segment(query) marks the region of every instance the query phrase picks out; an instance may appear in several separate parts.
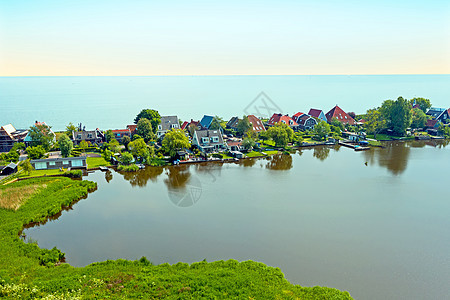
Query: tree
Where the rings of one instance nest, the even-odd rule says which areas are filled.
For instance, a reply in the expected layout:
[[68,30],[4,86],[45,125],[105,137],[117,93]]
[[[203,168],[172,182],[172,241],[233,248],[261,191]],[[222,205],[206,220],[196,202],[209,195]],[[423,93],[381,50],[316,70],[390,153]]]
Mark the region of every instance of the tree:
[[395,134],[402,136],[406,134],[406,129],[410,126],[411,122],[412,115],[411,108],[411,104],[407,100],[399,96],[397,100],[388,100],[384,101],[380,109],[383,117],[387,122],[388,128],[392,129]]
[[242,144],[243,148],[247,150],[251,150],[255,145],[255,140],[253,138],[247,137],[243,139]]
[[37,145],[39,146],[30,146],[26,148],[26,150],[29,159],[38,159],[43,158],[47,151],[42,145]]
[[344,124],[337,119],[338,118],[333,117],[331,120],[330,124],[334,127],[336,127],[340,129],[339,134],[340,132],[345,130],[345,128]]
[[131,141],[130,137],[126,135],[124,137],[123,135],[122,142],[122,144],[126,147],[124,148],[128,150],[128,145]]
[[293,142],[297,145],[301,145],[303,141],[303,137],[301,133],[299,132],[295,132],[293,136]]
[[102,156],[107,162],[111,161],[111,160],[113,153],[113,152],[107,149],[105,149],[102,154]]
[[168,152],[171,157],[175,156],[177,151],[186,148],[190,148],[190,145],[189,140],[184,131],[180,129],[172,129],[166,133],[162,142],[162,145],[165,151]]
[[213,130],[222,129],[226,126],[223,125],[227,123],[223,120],[224,119],[218,116],[215,116],[212,121],[210,126],[209,129]]
[[136,134],[135,133],[132,137],[132,141],[142,138],[140,135]]
[[124,152],[122,155],[120,160],[123,165],[130,165],[133,160],[133,156],[132,154],[128,152]]
[[137,158],[141,158],[146,159],[150,154],[148,147],[145,142],[143,138],[141,138],[131,142],[128,144],[128,148],[130,152],[133,156]]
[[409,101],[410,105],[413,106],[414,106],[414,103],[419,106],[419,109],[426,113],[429,108],[431,108],[431,102],[429,99],[421,98],[414,98],[410,100]]
[[23,170],[28,174],[26,175],[30,175],[31,171],[35,170],[34,169],[30,161],[30,159],[26,159],[28,160],[25,160],[22,166]]
[[89,147],[88,143],[84,140],[82,140],[79,145],[79,148],[82,149],[83,152],[85,152],[85,150]]
[[288,142],[292,140],[293,136],[293,130],[287,125],[283,123],[278,123],[274,126],[270,127],[267,132],[268,136],[274,141],[277,146],[284,147],[286,146]]
[[145,118],[140,118],[137,124],[137,128],[136,130],[138,135],[142,137],[146,143],[147,143],[152,140],[154,136],[152,128],[152,124],[151,121]]
[[411,127],[414,128],[424,128],[427,122],[427,116],[421,109],[417,108],[413,108],[412,111],[412,118]]
[[321,120],[314,126],[313,133],[315,138],[319,140],[325,140],[328,135],[330,134],[331,130],[330,125],[324,121],[322,120]]
[[37,124],[35,125],[30,127],[29,132],[32,141],[31,144],[33,146],[43,145],[41,146],[47,151],[51,149],[54,144],[55,138],[55,134],[51,131],[51,127],[47,125],[43,124]]
[[136,117],[134,120],[134,124],[138,124],[139,120],[143,119],[144,118],[150,121],[152,128],[152,132],[156,132],[159,124],[161,123],[161,117],[158,111],[151,109],[143,109]]
[[110,149],[113,153],[120,153],[120,146],[119,142],[115,139],[113,139],[108,145]]
[[258,138],[262,140],[263,140],[263,141],[271,139],[270,138],[270,137],[267,131],[261,131],[260,133],[259,131]]
[[66,135],[70,137],[71,136],[72,136],[74,131],[75,133],[78,129],[71,121],[66,127],[66,132],[65,130]]
[[243,116],[243,118],[242,119],[238,121],[237,127],[237,131],[241,136],[245,134],[246,132],[252,128],[252,124],[249,121],[247,116]]
[[386,125],[386,121],[381,113],[379,109],[375,108],[367,110],[367,112],[365,118],[366,122],[364,124],[365,128],[366,126],[367,133],[372,134],[374,134],[374,138],[376,139],[376,135],[382,130],[385,129]]
[[113,134],[112,130],[107,130],[105,133],[105,138],[107,143],[111,142],[114,138],[115,140],[114,132]]
[[70,154],[73,148],[73,143],[65,133],[61,134],[58,140],[59,147],[61,151],[61,155],[64,157],[68,157]]

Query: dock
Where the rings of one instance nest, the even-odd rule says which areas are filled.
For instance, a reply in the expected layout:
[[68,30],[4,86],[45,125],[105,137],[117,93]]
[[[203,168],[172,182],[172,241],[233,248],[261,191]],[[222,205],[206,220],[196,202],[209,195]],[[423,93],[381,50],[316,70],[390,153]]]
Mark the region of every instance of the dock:
[[370,147],[366,147],[357,145],[344,142],[340,141],[339,140],[339,145],[349,148],[354,149],[356,151],[365,151],[370,149]]

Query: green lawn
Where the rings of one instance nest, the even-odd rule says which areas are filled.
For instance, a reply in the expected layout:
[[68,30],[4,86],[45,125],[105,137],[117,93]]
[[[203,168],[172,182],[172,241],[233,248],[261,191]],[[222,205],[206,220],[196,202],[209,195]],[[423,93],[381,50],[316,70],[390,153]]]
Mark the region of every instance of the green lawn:
[[101,166],[109,166],[110,164],[102,157],[87,157],[87,167],[90,168],[97,168]]
[[49,170],[35,170],[31,171],[29,175],[24,171],[18,175],[18,178],[33,177],[37,176],[52,175],[63,175],[64,173],[65,172],[61,172],[59,169],[51,169]]
[[62,208],[72,204],[96,188],[96,183],[83,180],[73,180],[61,177],[31,179],[13,183],[6,186],[0,185],[0,193],[8,196],[7,200],[0,204],[0,298],[11,299],[131,299],[245,299],[352,299],[349,293],[326,287],[304,287],[289,283],[279,268],[270,267],[260,263],[251,261],[239,262],[235,260],[209,262],[205,261],[191,264],[183,263],[154,265],[144,257],[134,261],[125,260],[107,261],[93,264],[80,268],[76,268],[61,262],[65,254],[56,248],[50,250],[41,248],[30,239],[26,242],[18,237],[25,224],[46,221],[48,217],[58,214]]
[[270,150],[268,151],[262,151],[265,153],[270,156],[271,155],[275,155],[279,153],[279,151],[277,150]]
[[[255,151],[252,151],[248,153],[245,155],[248,157],[253,157],[266,156],[263,153]],[[267,153],[266,151],[265,153]]]

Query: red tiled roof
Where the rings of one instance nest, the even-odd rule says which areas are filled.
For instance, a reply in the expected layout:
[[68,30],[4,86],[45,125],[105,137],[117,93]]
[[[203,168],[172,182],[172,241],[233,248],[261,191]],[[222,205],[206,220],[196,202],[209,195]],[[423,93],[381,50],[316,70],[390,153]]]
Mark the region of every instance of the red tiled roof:
[[332,119],[335,118],[339,121],[344,124],[348,124],[353,125],[356,123],[354,119],[345,112],[338,106],[337,105],[329,111],[325,116],[326,116],[328,122],[331,122]]
[[113,133],[117,133],[130,132],[130,130],[128,129],[115,129],[117,130],[112,130]]
[[287,115],[277,114],[273,114],[268,123],[270,125],[274,125],[277,123],[281,123],[279,122],[286,124],[290,126],[298,126],[297,122]]
[[318,118],[319,118],[319,117],[322,112],[322,110],[316,109],[310,109],[309,113],[308,114],[313,117]]
[[184,129],[182,130],[186,129],[186,128],[189,124],[189,122],[185,121],[184,122],[181,127],[181,129]]
[[438,120],[434,120],[431,119],[427,120],[427,122],[426,127],[430,128],[434,128],[438,122]]
[[266,131],[266,130],[262,121],[255,116],[253,115],[248,115],[247,117],[249,121],[252,125],[253,129],[253,131],[257,132]]

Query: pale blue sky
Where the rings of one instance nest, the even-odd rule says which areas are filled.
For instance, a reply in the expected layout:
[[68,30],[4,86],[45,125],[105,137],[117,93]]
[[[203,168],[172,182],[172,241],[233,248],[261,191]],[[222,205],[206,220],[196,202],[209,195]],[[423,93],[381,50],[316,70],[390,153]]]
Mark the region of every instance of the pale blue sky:
[[267,74],[450,74],[450,1],[371,1],[147,1],[131,0],[109,1],[2,0],[0,4],[0,76],[59,75],[172,75]]

